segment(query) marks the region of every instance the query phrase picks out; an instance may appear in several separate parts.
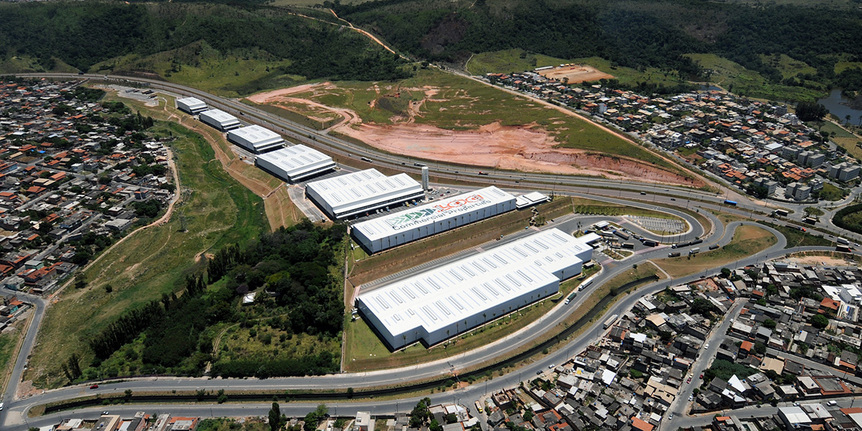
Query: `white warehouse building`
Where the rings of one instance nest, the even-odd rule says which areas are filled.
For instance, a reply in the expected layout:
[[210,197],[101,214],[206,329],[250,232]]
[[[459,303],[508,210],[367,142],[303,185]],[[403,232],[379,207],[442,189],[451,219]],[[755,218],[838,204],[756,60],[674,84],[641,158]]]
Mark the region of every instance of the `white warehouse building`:
[[241,125],[238,119],[234,116],[218,109],[210,109],[200,113],[199,118],[202,122],[211,126],[221,131],[228,131],[240,127]]
[[254,153],[260,153],[284,146],[285,141],[281,136],[274,132],[258,125],[252,125],[227,132],[227,140],[245,149]]
[[176,107],[180,110],[190,114],[195,115],[208,109],[206,103],[196,98],[192,97],[188,97],[186,98],[182,98],[176,99]]
[[428,345],[433,345],[495,319],[558,292],[560,282],[580,273],[583,263],[591,260],[593,249],[581,240],[555,228],[539,232],[532,235],[415,275],[361,294],[356,298],[356,305],[366,322],[373,327],[390,349],[398,349],[418,341]]
[[399,174],[389,177],[383,175],[375,169],[370,169],[308,183],[306,187],[306,196],[311,200],[332,219],[341,219],[374,211],[381,208],[385,208],[415,199],[424,197],[424,191],[419,183],[404,173]]
[[516,209],[516,198],[512,195],[493,186],[462,194],[374,219],[361,222],[352,226],[352,235],[367,251],[374,253],[490,217]]
[[300,181],[309,177],[332,170],[336,166],[332,158],[312,148],[300,144],[290,147],[286,147],[257,156],[255,160],[256,166],[283,180],[290,182]]

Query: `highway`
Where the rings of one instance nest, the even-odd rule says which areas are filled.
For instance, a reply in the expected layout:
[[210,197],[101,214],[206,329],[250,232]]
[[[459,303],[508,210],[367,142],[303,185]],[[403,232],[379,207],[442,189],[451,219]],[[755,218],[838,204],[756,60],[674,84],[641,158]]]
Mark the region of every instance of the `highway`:
[[[336,389],[378,387],[437,377],[477,366],[526,345],[538,334],[558,332],[560,324],[589,296],[581,294],[573,304],[565,305],[562,301],[547,315],[517,332],[482,348],[437,361],[398,369],[321,376],[260,379],[222,379],[165,377],[128,379],[90,390],[86,384],[62,388],[18,400],[14,396],[29,354],[32,349],[46,305],[42,299],[28,296],[27,300],[35,305],[34,317],[16,361],[10,383],[3,398],[6,408],[0,414],[2,430],[15,430],[52,423],[70,415],[95,416],[104,410],[126,414],[141,410],[170,412],[177,415],[210,416],[265,415],[270,403],[172,405],[168,406],[144,405],[100,407],[58,413],[32,419],[26,417],[26,411],[34,406],[91,394],[121,394],[126,390],[137,392],[205,389],[234,391],[260,389]],[[492,171],[486,176],[479,176],[475,168],[431,162],[437,181],[450,180],[492,184],[511,189],[538,189],[559,194],[587,196],[592,199],[664,211],[684,218],[693,229],[679,237],[679,242],[703,236],[702,248],[714,244],[723,245],[729,242],[735,227],[758,220],[774,220],[747,211],[764,209],[752,203],[740,202],[737,208],[722,206],[723,198],[712,193],[680,187],[626,182],[604,179]],[[370,148],[343,141],[235,101],[214,96],[189,87],[146,79],[108,76],[111,81],[145,83],[156,89],[203,99],[212,105],[284,134],[294,140],[346,159],[371,158],[375,165],[418,173],[412,165],[415,159],[377,152]],[[552,352],[516,369],[507,369],[507,375],[456,390],[430,395],[434,402],[456,402],[461,399],[466,405],[489,393],[512,387],[554,364],[560,364],[600,338],[602,319],[596,319],[596,323]],[[327,402],[332,410],[342,409],[342,414],[353,415],[358,409],[380,414],[410,410],[419,398],[405,398],[397,400],[368,400]],[[638,263],[667,256],[668,246],[643,250],[623,261],[602,261],[603,268],[592,284],[591,290]],[[720,267],[678,279],[654,282],[618,300],[606,313],[621,314],[632,307],[642,295],[657,292],[669,286],[686,283],[720,272]],[[787,249],[784,237],[773,229],[758,225],[776,235],[778,243],[766,250],[738,261],[734,267],[758,263],[797,251],[832,250],[828,247],[810,247]],[[708,209],[728,210],[751,220],[723,225]],[[301,416],[313,409],[316,403],[282,403],[282,412],[292,416]],[[713,225],[708,233],[688,214],[664,205],[691,208],[710,220]],[[578,221],[587,218],[570,216],[558,219],[549,225],[573,232]],[[79,79],[83,77],[75,74],[50,74],[50,77]],[[84,78],[105,80],[104,75],[83,75]]]

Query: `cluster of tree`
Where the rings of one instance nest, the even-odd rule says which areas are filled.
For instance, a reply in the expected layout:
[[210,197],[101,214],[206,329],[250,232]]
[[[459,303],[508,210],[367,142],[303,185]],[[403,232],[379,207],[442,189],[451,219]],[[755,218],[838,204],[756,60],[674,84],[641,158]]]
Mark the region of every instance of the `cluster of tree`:
[[96,102],[102,99],[106,93],[105,91],[100,89],[87,87],[82,85],[77,86],[71,91],[65,94],[64,97],[69,98],[74,98],[82,102]]
[[708,382],[717,377],[726,381],[730,379],[733,375],[737,375],[739,378],[743,379],[757,372],[757,370],[746,365],[732,362],[722,359],[716,359],[708,369],[704,371],[704,381]]
[[[163,295],[162,299],[127,313],[91,338],[90,345],[98,361],[106,359],[123,346],[143,334],[142,362],[146,371],[185,374],[199,373],[206,362],[211,360],[212,338],[204,332],[208,327],[221,322],[239,322],[242,326],[248,318],[236,305],[242,295],[252,289],[268,287],[278,299],[262,307],[275,307],[271,312],[282,317],[268,319],[269,324],[290,332],[335,336],[342,330],[343,314],[340,284],[331,274],[330,267],[336,264],[335,253],[343,244],[345,229],[341,224],[324,229],[308,221],[267,234],[243,247],[232,245],[223,248],[208,262],[207,275],[188,276],[175,294]],[[319,351],[302,357],[268,358],[250,357],[246,359],[215,361],[212,370],[214,374],[229,377],[257,376],[262,377],[331,373],[338,366],[338,358],[329,351]]]
[[285,327],[298,333],[335,335],[342,330],[341,290],[328,268],[335,264],[335,253],[347,231],[343,225],[335,225],[327,229],[319,228],[306,220],[297,225],[265,235],[242,250],[235,246],[226,248],[215,255],[207,268],[211,283],[227,277],[225,285],[228,290],[240,295],[266,285],[268,291],[274,295],[277,305],[289,311],[289,317]]
[[45,69],[54,69],[56,58],[81,70],[88,70],[97,63],[129,54],[148,55],[180,48],[202,40],[222,53],[237,49],[257,48],[276,58],[292,60],[289,66],[274,74],[295,73],[311,78],[332,77],[339,79],[395,79],[406,75],[401,60],[355,32],[343,31],[340,27],[297,16],[287,9],[253,5],[254,1],[248,1],[244,4],[221,5],[168,2],[154,4],[92,3],[37,3],[0,5],[0,45],[5,56],[28,55],[36,58]]
[[442,427],[433,416],[430,412],[431,399],[426,397],[420,400],[412,410],[409,416],[409,423],[411,428],[422,428],[427,426],[430,431],[441,431]]
[[823,105],[816,102],[799,102],[796,107],[796,114],[799,119],[806,122],[815,121],[820,121],[828,114],[828,110]]
[[833,223],[838,227],[858,233],[862,233],[862,221],[860,221],[860,213],[862,213],[862,204],[856,204],[843,208],[837,212],[833,218]]
[[79,240],[70,241],[70,245],[74,246],[76,251],[74,256],[72,259],[72,263],[79,265],[85,264],[87,262],[96,254],[109,246],[113,243],[113,239],[111,236],[99,235],[91,231],[87,231]]
[[[154,120],[148,116],[143,116],[139,113],[120,116],[122,117],[110,117],[107,122],[117,128],[116,132],[118,135],[122,135],[129,131],[139,131],[148,129],[154,125]],[[137,135],[134,140],[139,141],[146,136],[144,135]]]
[[163,175],[168,170],[164,165],[158,164],[154,164],[142,163],[131,168],[133,173],[134,173],[139,177],[141,177],[152,174],[152,175],[159,176]]
[[720,313],[720,310],[713,304],[707,300],[701,298],[697,298],[692,302],[691,309],[691,313],[699,314],[707,318],[711,318],[715,314]]
[[162,207],[162,203],[158,200],[154,199],[150,199],[142,201],[136,201],[132,203],[132,207],[138,217],[149,218],[153,218],[158,214]]
[[124,345],[132,341],[143,330],[148,327],[151,321],[164,314],[164,311],[158,301],[152,301],[146,305],[129,311],[103,329],[89,340],[89,346],[98,359],[106,359],[118,349]]
[[213,374],[225,377],[253,377],[264,378],[282,376],[318,375],[333,372],[337,366],[337,359],[329,352],[322,352],[315,355],[308,355],[303,357],[265,360],[257,359],[218,361],[213,364],[212,369]]

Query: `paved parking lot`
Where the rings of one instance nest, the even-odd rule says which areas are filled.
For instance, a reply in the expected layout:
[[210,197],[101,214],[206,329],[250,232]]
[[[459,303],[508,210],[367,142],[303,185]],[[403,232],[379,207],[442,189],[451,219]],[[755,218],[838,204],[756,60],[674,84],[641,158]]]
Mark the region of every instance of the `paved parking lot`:
[[682,233],[686,232],[688,226],[684,221],[680,220],[638,216],[625,216],[628,220],[652,232],[666,235]]

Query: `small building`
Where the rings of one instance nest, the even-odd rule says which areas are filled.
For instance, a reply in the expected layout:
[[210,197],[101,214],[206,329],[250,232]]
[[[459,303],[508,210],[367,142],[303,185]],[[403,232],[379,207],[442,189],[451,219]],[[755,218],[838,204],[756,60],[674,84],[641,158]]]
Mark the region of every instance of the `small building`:
[[200,113],[199,118],[202,122],[221,131],[226,131],[238,128],[242,125],[236,117],[218,109],[210,109]]
[[370,412],[357,412],[355,421],[354,426],[356,431],[374,431],[374,423],[371,419]]
[[205,102],[193,97],[188,97],[186,98],[180,98],[176,99],[176,107],[180,110],[189,114],[194,115],[207,110],[207,106]]

